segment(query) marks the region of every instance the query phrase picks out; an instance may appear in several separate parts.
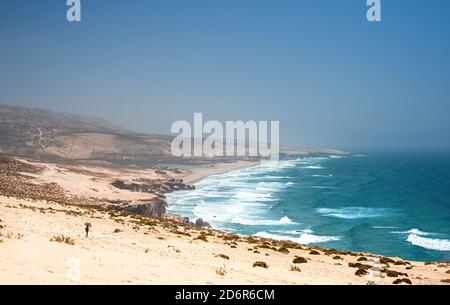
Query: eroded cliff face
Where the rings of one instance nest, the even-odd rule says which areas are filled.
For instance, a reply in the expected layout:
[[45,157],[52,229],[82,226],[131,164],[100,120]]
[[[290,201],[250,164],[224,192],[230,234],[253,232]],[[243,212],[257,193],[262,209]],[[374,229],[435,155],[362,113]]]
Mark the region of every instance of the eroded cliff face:
[[111,185],[119,189],[126,190],[133,192],[138,192],[151,193],[157,197],[148,202],[136,203],[132,204],[126,203],[112,206],[114,207],[112,208],[124,210],[129,212],[151,217],[158,217],[160,218],[165,217],[177,221],[185,223],[189,223],[189,218],[176,215],[166,215],[166,211],[167,203],[164,194],[179,190],[191,190],[196,188],[194,186],[183,183],[183,181],[179,179],[170,178],[166,180],[158,179],[160,180],[143,180],[143,183],[127,183],[122,180],[116,180],[111,183]]
[[120,210],[128,212],[145,216],[152,217],[163,218],[166,214],[166,210],[167,204],[165,200],[161,198],[156,198],[148,202],[133,204],[126,203],[110,205],[109,207],[113,209]]
[[114,186],[114,187],[131,191],[136,192],[141,192],[150,193],[158,195],[168,193],[179,190],[191,190],[195,189],[195,186],[184,184],[182,180],[180,179],[169,178],[168,180],[161,180],[163,179],[155,180],[144,180],[144,183],[127,183],[122,180],[116,180],[110,184]]

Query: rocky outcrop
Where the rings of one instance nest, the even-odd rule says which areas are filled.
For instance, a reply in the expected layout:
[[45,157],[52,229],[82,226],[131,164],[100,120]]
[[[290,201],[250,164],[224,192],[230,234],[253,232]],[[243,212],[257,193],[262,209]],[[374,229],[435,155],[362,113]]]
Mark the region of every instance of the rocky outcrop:
[[204,227],[208,228],[211,227],[209,223],[204,221],[202,218],[198,218],[195,222],[195,226],[198,227]]
[[[134,192],[141,192],[155,194],[157,198],[148,203],[136,204],[128,204],[116,205],[112,208],[116,208],[138,214],[153,217],[164,217],[166,212],[167,203],[166,203],[164,194],[179,190],[191,190],[196,187],[182,183],[182,180],[172,178],[168,180],[146,180],[141,183],[127,183],[122,180],[115,180],[110,184],[117,188]],[[173,220],[185,223],[189,223],[189,218],[173,215],[167,215],[167,218],[173,218]]]
[[157,194],[157,193],[161,194],[168,193],[179,190],[192,190],[196,188],[190,185],[184,184],[180,179],[172,179],[166,180],[158,180],[150,181],[150,180],[145,183],[127,183],[122,180],[116,180],[111,183],[114,187],[135,192],[141,192]]
[[110,209],[120,210],[132,213],[150,217],[154,217],[161,218],[165,216],[167,204],[164,200],[160,198],[156,198],[149,202],[143,203],[130,204],[127,202],[120,204],[116,204],[108,206]]
[[141,192],[155,194],[157,197],[149,202],[135,204],[125,203],[117,205],[118,204],[113,205],[112,208],[118,209],[146,216],[155,217],[162,217],[183,223],[189,223],[189,218],[175,215],[165,215],[167,205],[164,194],[179,190],[191,190],[196,187],[185,184],[179,179],[172,179],[139,180],[139,184],[135,182],[127,183],[123,180],[116,180],[111,183],[111,185],[117,188],[134,192]]
[[170,214],[168,214],[164,216],[164,218],[172,221],[179,222],[185,224],[189,224],[189,218],[178,215]]

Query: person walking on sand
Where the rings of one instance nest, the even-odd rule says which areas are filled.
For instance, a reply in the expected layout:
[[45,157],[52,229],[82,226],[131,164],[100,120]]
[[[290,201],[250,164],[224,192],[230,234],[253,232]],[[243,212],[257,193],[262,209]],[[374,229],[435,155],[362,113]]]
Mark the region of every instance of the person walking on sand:
[[87,222],[86,224],[85,222],[85,227],[86,237],[87,239],[91,225],[91,223]]

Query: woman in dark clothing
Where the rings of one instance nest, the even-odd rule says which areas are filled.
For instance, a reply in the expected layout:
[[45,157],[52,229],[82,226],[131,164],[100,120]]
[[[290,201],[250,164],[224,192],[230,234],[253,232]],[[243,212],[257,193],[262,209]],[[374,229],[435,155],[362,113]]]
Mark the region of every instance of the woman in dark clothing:
[[85,225],[86,239],[88,236],[91,225],[91,223],[85,223]]

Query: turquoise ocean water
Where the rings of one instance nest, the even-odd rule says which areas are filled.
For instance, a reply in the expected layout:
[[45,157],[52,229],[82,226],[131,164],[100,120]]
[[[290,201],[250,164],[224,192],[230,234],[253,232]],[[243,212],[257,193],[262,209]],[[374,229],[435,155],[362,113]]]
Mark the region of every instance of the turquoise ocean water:
[[344,157],[336,156],[269,162],[256,166],[209,177],[196,184],[196,190],[176,192],[168,195],[169,212],[183,215],[194,219],[201,217],[215,228],[228,232],[266,237],[355,251],[363,251],[421,261],[450,260],[450,154],[417,154],[371,153]]

